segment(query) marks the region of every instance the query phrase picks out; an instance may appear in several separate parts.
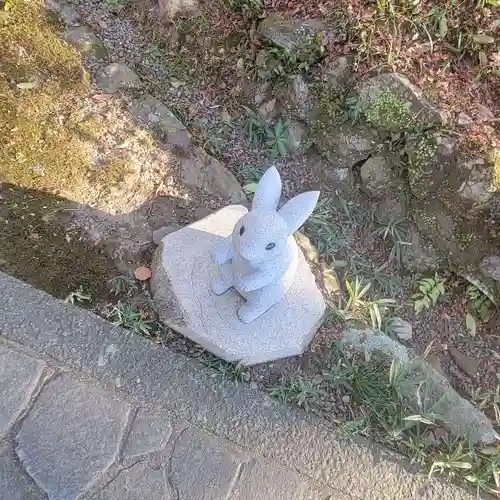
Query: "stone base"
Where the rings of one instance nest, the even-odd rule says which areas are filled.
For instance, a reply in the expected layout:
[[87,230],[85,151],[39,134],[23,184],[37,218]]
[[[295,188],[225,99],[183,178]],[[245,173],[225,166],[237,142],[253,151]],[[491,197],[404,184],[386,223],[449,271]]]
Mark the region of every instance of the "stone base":
[[218,269],[212,260],[212,252],[222,240],[231,233],[235,223],[248,211],[242,206],[232,205],[164,237],[156,252],[153,265],[152,287],[161,320],[166,324],[218,356],[228,361],[241,361],[245,366],[301,354],[309,343],[321,322],[325,308],[323,297],[316,285],[314,276],[300,249],[297,276],[286,296],[259,318],[249,324],[242,324],[237,315],[237,310],[244,300],[233,289],[218,297],[210,289],[210,282],[218,276]]

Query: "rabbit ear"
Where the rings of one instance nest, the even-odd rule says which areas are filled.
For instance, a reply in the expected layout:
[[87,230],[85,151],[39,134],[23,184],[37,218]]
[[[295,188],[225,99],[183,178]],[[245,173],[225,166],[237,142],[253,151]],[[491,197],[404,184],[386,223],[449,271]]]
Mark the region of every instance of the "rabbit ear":
[[281,178],[276,168],[272,165],[264,174],[259,183],[257,190],[253,199],[252,208],[265,211],[276,211],[281,195]]
[[277,212],[284,219],[288,226],[290,233],[291,234],[300,228],[312,213],[317,203],[319,196],[319,191],[311,191],[300,194],[289,201]]

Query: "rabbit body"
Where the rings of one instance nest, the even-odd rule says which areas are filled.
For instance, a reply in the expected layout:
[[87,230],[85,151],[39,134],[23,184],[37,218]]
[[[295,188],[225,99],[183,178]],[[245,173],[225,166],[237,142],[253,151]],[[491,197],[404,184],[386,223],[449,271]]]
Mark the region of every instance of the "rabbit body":
[[298,248],[292,233],[301,226],[314,209],[319,195],[318,191],[304,193],[287,202],[278,212],[277,208],[281,192],[281,181],[276,168],[270,167],[262,178],[253,201],[252,210],[242,217],[235,226],[232,234],[215,250],[214,261],[219,266],[220,278],[212,282],[212,291],[219,296],[233,287],[246,301],[238,310],[238,316],[242,322],[249,323],[259,317],[284,297],[295,277],[298,263]]

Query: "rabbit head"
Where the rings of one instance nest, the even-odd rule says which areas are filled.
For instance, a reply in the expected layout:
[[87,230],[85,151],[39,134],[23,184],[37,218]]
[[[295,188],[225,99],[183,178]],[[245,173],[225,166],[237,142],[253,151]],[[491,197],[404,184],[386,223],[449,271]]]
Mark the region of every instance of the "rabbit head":
[[254,197],[251,211],[240,219],[233,230],[232,239],[234,249],[242,257],[253,265],[257,265],[278,258],[283,252],[288,242],[288,237],[301,227],[306,220],[312,213],[317,203],[319,195],[319,191],[313,191],[300,194],[289,201],[278,210],[277,209],[281,194],[281,180],[276,167],[270,167],[265,173],[259,183],[258,188]]

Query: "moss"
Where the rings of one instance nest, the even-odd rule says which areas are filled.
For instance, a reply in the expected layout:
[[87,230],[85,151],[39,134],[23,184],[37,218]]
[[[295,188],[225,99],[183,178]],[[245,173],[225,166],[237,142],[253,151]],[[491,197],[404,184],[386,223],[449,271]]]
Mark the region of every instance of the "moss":
[[427,191],[425,179],[426,177],[427,171],[426,167],[432,159],[437,149],[436,139],[429,135],[423,135],[418,141],[415,148],[408,154],[408,178],[412,192],[419,198],[423,198]]
[[318,108],[321,115],[322,115],[330,121],[338,119],[343,115],[343,110],[338,95],[322,81],[316,81],[311,87],[311,92],[315,103]]
[[379,129],[396,132],[406,128],[411,121],[410,105],[404,100],[392,91],[388,90],[380,94],[366,111],[366,118],[368,122]]
[[98,117],[91,116],[83,121],[76,124],[75,128],[81,135],[84,139],[93,141],[97,141],[103,137],[105,133],[106,129],[106,125],[102,119]]
[[[21,0],[13,0],[5,22],[0,27],[0,41],[3,51],[0,67],[0,92],[3,96],[0,112],[0,181],[14,184],[19,186],[53,192],[64,193],[69,189],[73,193],[83,188],[82,184],[91,166],[91,157],[88,149],[74,129],[64,124],[61,119],[86,92],[85,85],[80,81],[83,69],[80,58],[75,51],[62,42],[57,28],[48,17],[41,1],[28,2]],[[37,82],[34,88],[24,90],[17,88],[16,83]]]
[[125,159],[115,157],[108,158],[108,163],[106,167],[98,171],[96,171],[92,174],[93,180],[105,185],[115,186],[124,180],[127,175],[132,171],[132,169]]

